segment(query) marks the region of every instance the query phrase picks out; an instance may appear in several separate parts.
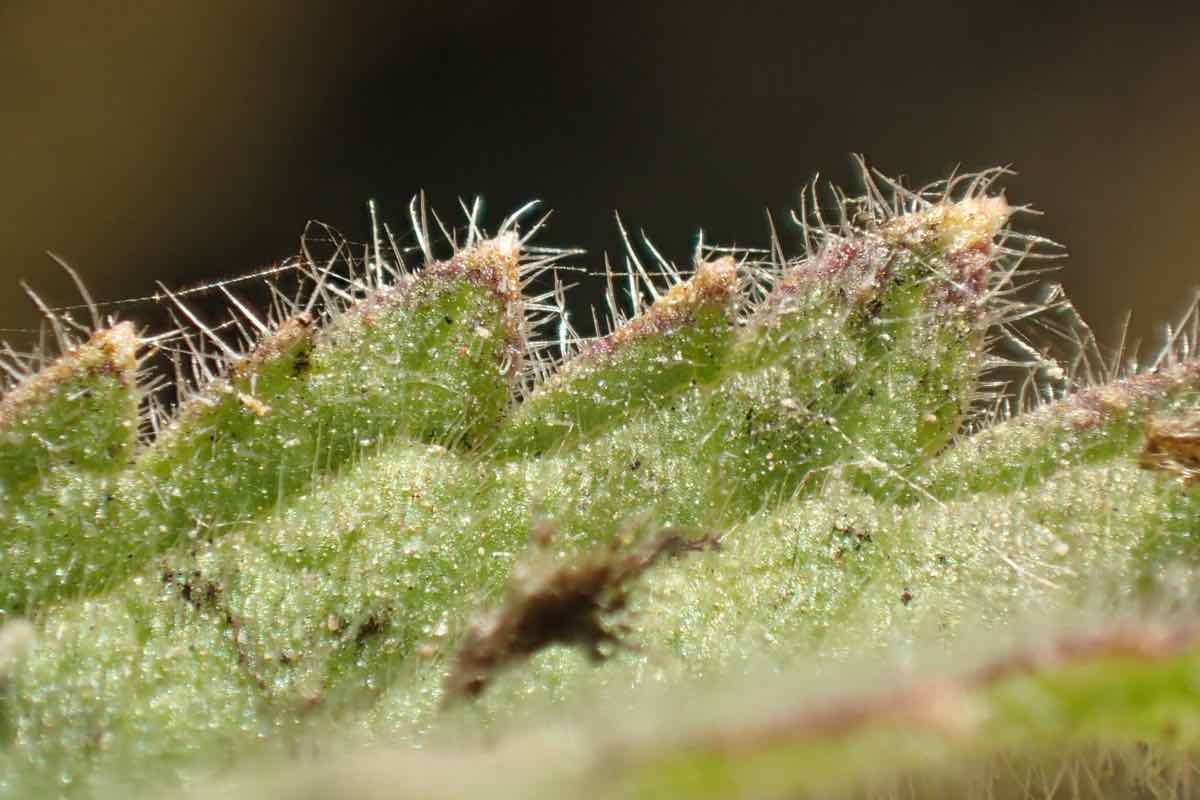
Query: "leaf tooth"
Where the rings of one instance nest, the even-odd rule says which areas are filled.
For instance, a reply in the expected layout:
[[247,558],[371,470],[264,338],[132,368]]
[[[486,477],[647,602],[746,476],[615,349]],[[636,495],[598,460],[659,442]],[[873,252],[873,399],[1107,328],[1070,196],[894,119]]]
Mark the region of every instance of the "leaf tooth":
[[129,387],[135,386],[139,360],[137,355],[142,344],[130,322],[122,322],[110,327],[96,331],[88,341],[71,347],[49,365],[22,380],[0,398],[0,431],[9,428],[24,415],[37,406],[59,387],[94,373],[114,374]]
[[[560,330],[530,343],[532,383],[510,421],[498,434],[497,453],[541,451],[574,435],[591,435],[640,407],[695,382],[710,383],[721,368],[722,357],[732,342],[742,281],[736,261],[729,255],[698,263],[692,276],[664,290],[654,304],[606,335],[585,341],[570,326],[561,289],[556,300],[565,312],[558,315]],[[543,351],[556,347],[564,359],[554,372]]]

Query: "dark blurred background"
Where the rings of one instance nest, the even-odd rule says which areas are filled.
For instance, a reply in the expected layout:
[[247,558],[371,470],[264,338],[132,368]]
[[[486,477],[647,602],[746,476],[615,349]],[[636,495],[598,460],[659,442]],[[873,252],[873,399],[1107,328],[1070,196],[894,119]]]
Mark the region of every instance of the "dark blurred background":
[[[1020,174],[1004,181],[1009,198],[1046,212],[1025,224],[1065,244],[1072,255],[1059,276],[1104,341],[1113,341],[1123,311],[1134,308],[1133,332],[1153,341],[1160,323],[1181,313],[1200,279],[1197,223],[1200,207],[1200,13],[1194,5],[1127,10],[1074,2],[1022,7],[1009,3],[689,3],[453,2],[310,3],[280,0],[125,3],[0,0],[0,177],[0,326],[12,340],[38,318],[15,284],[24,277],[53,304],[75,303],[78,296],[43,251],[51,248],[72,262],[101,301],[148,294],[158,279],[175,288],[247,271],[293,255],[306,220],[321,219],[360,241],[370,237],[365,201],[376,198],[384,219],[403,227],[408,200],[419,188],[452,216],[459,197],[485,196],[490,224],[533,196],[557,211],[542,242],[586,247],[591,267],[620,248],[611,212],[649,233],[666,256],[687,264],[700,226],[709,240],[760,246],[768,237],[763,211],[794,208],[801,185],[816,172],[843,184],[853,181],[850,152],[918,185],[951,171],[1010,163]],[[152,319],[154,308],[122,307],[124,317]]]

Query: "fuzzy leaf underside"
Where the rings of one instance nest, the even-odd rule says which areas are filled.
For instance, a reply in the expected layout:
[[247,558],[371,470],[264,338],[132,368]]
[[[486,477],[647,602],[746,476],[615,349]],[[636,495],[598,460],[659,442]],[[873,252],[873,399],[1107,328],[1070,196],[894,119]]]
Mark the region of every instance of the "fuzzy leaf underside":
[[[234,779],[234,790],[312,796],[470,796],[494,793],[722,797],[953,791],[1037,796],[1037,776],[1086,774],[1098,793],[1156,786],[1182,795],[1200,732],[1195,689],[1200,673],[1195,595],[1200,369],[1185,351],[1160,368],[1097,385],[1048,387],[1060,398],[965,435],[994,335],[1019,315],[1007,296],[1015,268],[1008,205],[979,182],[924,195],[896,187],[845,203],[842,227],[808,229],[804,258],[767,265],[721,253],[647,291],[655,301],[549,370],[539,360],[522,286],[553,259],[525,253],[510,220],[493,240],[477,231],[447,259],[383,279],[379,254],[337,293],[317,268],[312,301],[287,309],[249,350],[234,354],[139,445],[137,338],[126,322],[98,332],[10,390],[0,405],[0,745],[0,789],[10,794],[103,794],[184,785],[206,797],[227,766],[284,763],[295,777]],[[660,558],[668,531],[714,545]],[[369,757],[354,749],[397,741],[432,751]],[[501,744],[480,749],[480,728]]]

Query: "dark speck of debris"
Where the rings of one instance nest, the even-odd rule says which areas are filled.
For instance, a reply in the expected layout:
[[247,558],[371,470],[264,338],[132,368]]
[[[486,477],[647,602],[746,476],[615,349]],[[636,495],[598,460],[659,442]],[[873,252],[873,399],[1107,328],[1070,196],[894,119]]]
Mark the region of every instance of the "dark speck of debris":
[[[468,629],[444,684],[444,706],[479,696],[503,668],[526,659],[542,649],[557,644],[580,646],[595,663],[606,659],[605,646],[630,648],[606,623],[605,617],[625,609],[632,582],[662,558],[689,552],[720,549],[720,537],[708,535],[690,539],[680,529],[664,528],[624,553],[620,544],[599,548],[568,563],[519,566],[514,573],[504,604],[481,617]],[[616,542],[628,540],[618,535]]]
[[367,640],[383,631],[386,626],[386,620],[378,614],[372,613],[361,625],[355,635],[355,643],[360,646],[364,644]]
[[1145,424],[1145,446],[1138,462],[1142,468],[1171,473],[1181,478],[1185,486],[1192,487],[1200,485],[1200,418],[1192,416],[1154,417]]

